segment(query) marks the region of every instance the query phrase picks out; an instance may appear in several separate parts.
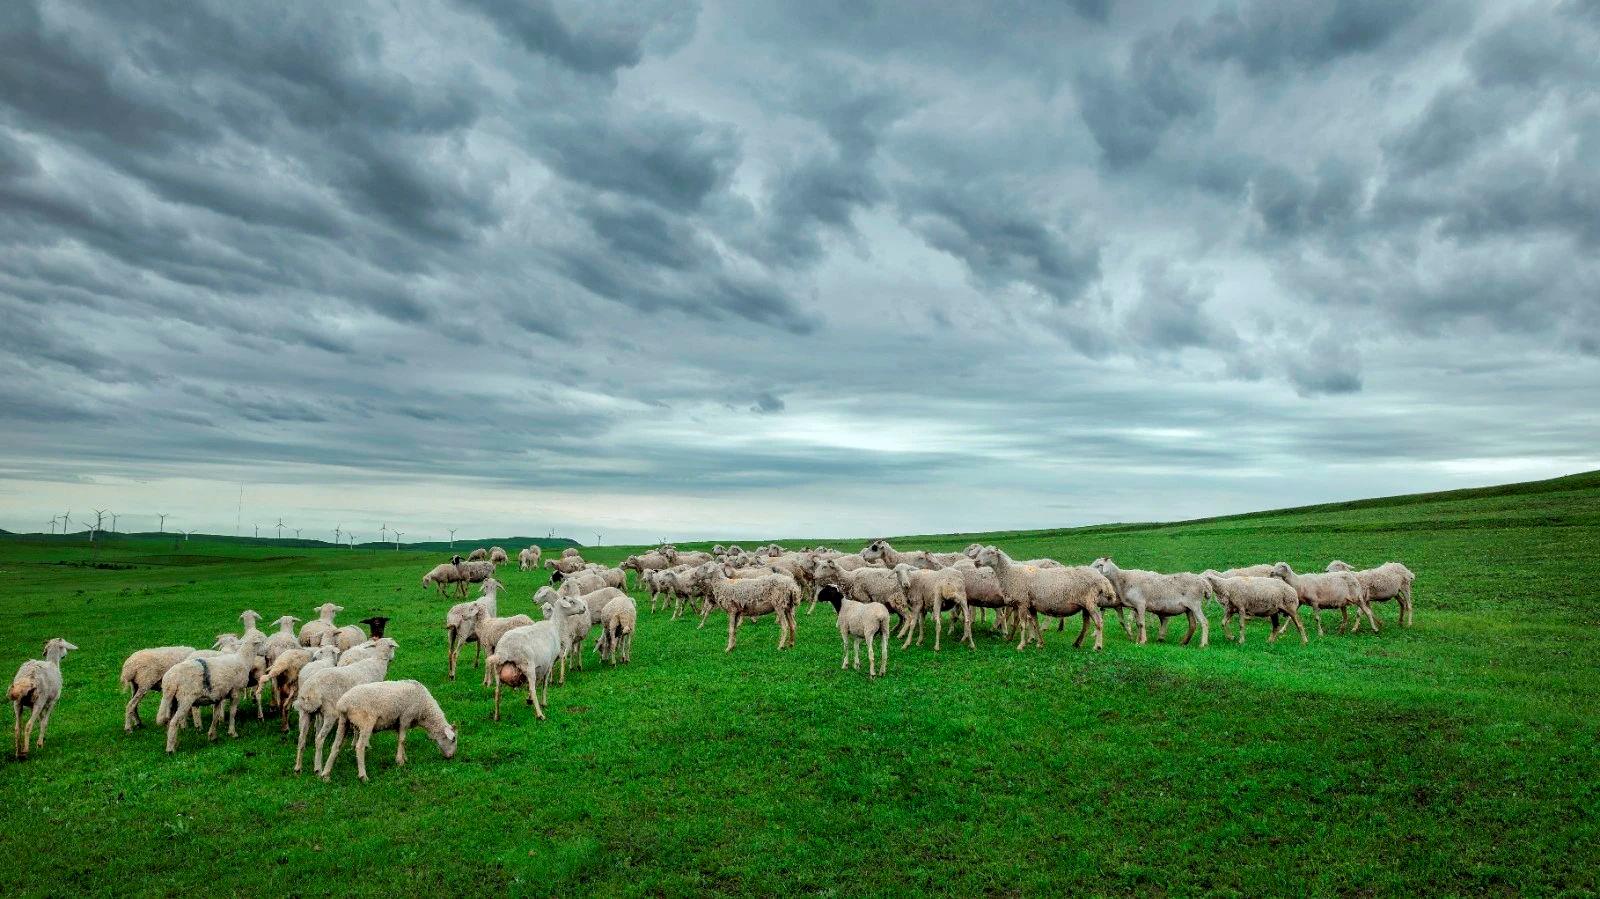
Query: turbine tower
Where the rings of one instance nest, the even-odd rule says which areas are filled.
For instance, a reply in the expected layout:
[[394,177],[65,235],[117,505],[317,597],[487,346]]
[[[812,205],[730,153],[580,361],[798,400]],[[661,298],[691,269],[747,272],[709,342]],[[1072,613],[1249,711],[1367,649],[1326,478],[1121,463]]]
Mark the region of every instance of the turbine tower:
[[453,551],[454,546],[453,545],[455,535],[458,529],[453,528],[449,529],[450,539],[450,549]]
[[386,542],[386,535],[389,529],[385,522],[380,529],[380,542]]
[[165,520],[168,516],[168,513],[158,513],[159,523],[158,532],[164,534],[164,526]]
[[282,540],[282,531],[285,526],[280,516],[277,521],[276,527],[277,529],[277,535],[278,539]]
[[342,525],[335,527],[335,544],[338,545],[341,543]]
[[400,539],[403,533],[398,530],[394,530],[395,549],[398,551],[400,547]]

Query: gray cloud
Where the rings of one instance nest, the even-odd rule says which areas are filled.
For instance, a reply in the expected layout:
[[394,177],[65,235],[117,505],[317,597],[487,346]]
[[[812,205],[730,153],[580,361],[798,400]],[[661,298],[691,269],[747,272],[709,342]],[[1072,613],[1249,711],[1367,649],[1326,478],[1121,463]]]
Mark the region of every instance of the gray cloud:
[[[1600,465],[1587,397],[1600,386],[1600,185],[1591,162],[1600,150],[1600,19],[1592,3],[1227,2],[1182,6],[1015,0],[1000,8],[894,2],[810,4],[444,0],[318,5],[23,0],[0,9],[0,397],[6,527],[97,489],[132,509],[158,484],[195,519],[247,482],[263,503],[322,497],[304,516],[348,524],[366,513],[485,521],[514,506],[544,525],[635,536],[926,531],[1059,524],[1057,508],[1086,520],[1176,517]],[[462,505],[423,513],[446,482]],[[1509,414],[1538,428],[1493,428]]]

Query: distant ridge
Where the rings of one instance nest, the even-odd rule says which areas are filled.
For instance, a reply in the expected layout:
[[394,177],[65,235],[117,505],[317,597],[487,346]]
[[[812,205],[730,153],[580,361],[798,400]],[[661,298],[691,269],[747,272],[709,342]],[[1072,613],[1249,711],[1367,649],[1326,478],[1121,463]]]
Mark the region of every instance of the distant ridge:
[[[307,538],[285,538],[220,535],[195,532],[188,537],[191,541],[240,545],[274,546],[288,548],[336,548],[334,542]],[[514,558],[517,551],[529,545],[537,545],[544,549],[561,549],[583,545],[569,538],[505,537],[478,541],[456,540],[456,551],[465,554],[478,547],[501,546]],[[133,541],[184,540],[183,534],[172,532],[108,532],[102,532],[102,539],[110,541]],[[62,534],[29,533],[20,535],[0,529],[0,535],[13,536],[31,539],[87,541],[90,533],[86,530]],[[411,542],[400,542],[400,551],[450,551],[450,541],[433,541]],[[394,548],[393,541],[358,541],[355,546],[359,549]],[[339,543],[341,549],[349,544]]]

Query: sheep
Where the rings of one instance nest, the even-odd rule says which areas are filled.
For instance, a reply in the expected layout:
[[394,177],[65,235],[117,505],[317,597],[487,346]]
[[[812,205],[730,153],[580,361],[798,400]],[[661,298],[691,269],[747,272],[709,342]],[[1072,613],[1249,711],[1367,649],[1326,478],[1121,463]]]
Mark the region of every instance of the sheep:
[[534,600],[540,607],[546,618],[551,617],[552,605],[559,596],[578,600],[582,605],[582,613],[568,616],[565,621],[562,667],[559,683],[563,684],[569,657],[575,658],[578,669],[582,669],[582,644],[593,627],[602,622],[602,612],[605,605],[617,599],[627,597],[624,592],[616,588],[605,587],[582,595],[565,583],[560,591],[555,591],[548,587],[542,587],[535,595]]
[[1044,647],[1036,616],[1039,611],[1059,617],[1082,613],[1084,623],[1073,646],[1080,646],[1092,620],[1095,630],[1094,651],[1103,650],[1103,618],[1099,604],[1116,599],[1115,589],[1100,571],[1086,567],[1040,568],[1018,564],[997,547],[989,546],[981,549],[975,563],[994,570],[1007,600],[1007,606],[1016,608],[1021,636],[1017,649],[1024,649],[1032,632],[1036,646]]
[[714,560],[714,556],[710,553],[702,551],[678,551],[676,555],[677,564],[681,565],[686,564],[693,566],[697,566]]
[[495,565],[490,562],[481,560],[463,562],[460,567],[464,578],[457,583],[458,589],[458,595],[466,596],[468,584],[481,583],[493,577],[495,573]]
[[1239,616],[1239,644],[1245,643],[1245,624],[1251,615],[1270,618],[1268,642],[1273,643],[1279,635],[1280,616],[1286,616],[1298,629],[1304,646],[1308,641],[1306,630],[1298,613],[1299,598],[1295,589],[1279,579],[1267,577],[1226,577],[1213,570],[1207,570],[1201,575],[1208,583],[1223,608],[1223,630],[1225,638],[1229,640],[1229,618],[1236,612]]
[[813,569],[816,597],[832,603],[835,593],[862,602],[877,602],[900,617],[901,623],[897,637],[904,636],[902,650],[908,648],[913,636],[913,626],[921,612],[921,607],[912,605],[909,576],[906,570],[895,570],[872,567],[846,569],[839,566],[837,558],[818,561]]
[[[473,626],[474,636],[482,653],[486,656],[494,653],[500,638],[506,633],[513,629],[534,623],[534,619],[524,613],[506,617],[478,617]],[[485,666],[482,684],[485,688],[492,684],[489,669]]]
[[301,628],[299,634],[299,641],[302,646],[313,647],[321,644],[323,635],[337,630],[334,620],[335,615],[344,609],[340,606],[329,602],[313,609],[318,613],[318,619],[306,622]]
[[665,546],[659,549],[640,555],[630,555],[623,561],[619,567],[624,573],[629,570],[636,571],[642,575],[645,571],[665,569],[678,564],[676,548]]
[[310,671],[303,669],[294,706],[298,713],[299,728],[294,770],[298,775],[302,770],[304,746],[312,721],[316,717],[318,727],[315,744],[313,770],[322,770],[322,750],[324,739],[334,726],[339,698],[354,685],[381,681],[385,677],[398,645],[391,638],[380,638],[377,654],[373,657],[345,667],[320,668]]
[[[295,632],[294,625],[302,619],[290,615],[285,615],[274,621],[280,630],[267,637],[263,650],[263,660],[265,669],[270,669],[274,661],[284,652],[295,649],[299,649],[301,645]],[[259,711],[261,707],[263,693],[268,682],[266,677],[257,680],[255,687],[255,700]],[[282,708],[282,698],[275,689],[275,702]]]
[[125,708],[124,725],[126,733],[131,733],[135,727],[143,727],[138,711],[142,699],[152,690],[159,687],[163,675],[173,666],[190,657],[197,650],[189,646],[166,646],[139,650],[130,655],[122,665],[119,681],[123,689],[132,694]]
[[871,564],[859,554],[836,554],[827,556],[811,556],[807,570],[812,586],[812,600],[807,611],[807,615],[813,613],[820,597],[817,589],[820,585],[816,572],[818,564],[824,561],[833,563],[834,567],[840,570],[849,571],[867,567]]
[[1274,565],[1267,563],[1227,569],[1219,573],[1222,578],[1238,577],[1271,577]]
[[337,719],[336,732],[321,778],[327,782],[348,728],[356,731],[354,742],[359,780],[367,783],[366,752],[374,730],[397,730],[396,766],[406,764],[405,741],[408,728],[414,724],[423,727],[436,744],[445,760],[453,758],[457,749],[457,732],[446,719],[439,704],[424,685],[413,679],[359,684],[351,687],[335,704]]
[[962,575],[968,608],[1003,610],[1007,608],[1007,602],[997,576],[992,569],[977,566],[972,559],[964,559],[951,566],[952,570],[958,571]]
[[333,639],[341,653],[368,640],[368,634],[357,625],[348,625],[334,630]]
[[[1375,568],[1360,570],[1355,570],[1345,562],[1335,560],[1327,565],[1326,572],[1347,571],[1354,573],[1366,591],[1368,604],[1395,599],[1400,609],[1399,624],[1404,627],[1410,627],[1412,622],[1412,587],[1415,577],[1411,570],[1400,562],[1388,562]],[[1360,630],[1360,620],[1358,616],[1352,632]]]
[[198,655],[170,668],[162,678],[162,700],[156,723],[167,727],[166,753],[176,752],[178,735],[185,718],[195,706],[216,705],[207,739],[216,740],[218,721],[227,713],[229,737],[237,737],[236,719],[239,705],[259,661],[265,637],[258,630],[241,639],[235,652],[208,656]]
[[918,569],[932,569],[936,563],[931,559],[930,554],[924,551],[898,552],[886,540],[875,540],[858,553],[868,563],[892,569],[900,564],[906,564]]
[[[299,647],[285,651],[277,656],[262,677],[262,681],[271,681],[281,714],[282,732],[287,733],[289,729],[289,710],[302,674],[323,667],[334,667],[339,657],[338,648],[330,643],[313,648]],[[312,663],[322,661],[329,664],[312,667]]]
[[[878,602],[860,602],[843,596],[836,590],[831,592],[827,600],[835,608],[838,628],[843,646],[842,671],[850,666],[852,647],[855,655],[854,666],[859,671],[861,643],[866,643],[869,679],[886,673],[889,656],[889,610]],[[875,637],[880,640],[882,661],[881,671],[875,663],[873,643]]]
[[1166,574],[1141,570],[1121,568],[1107,555],[1095,560],[1091,567],[1106,577],[1114,587],[1116,600],[1134,610],[1139,630],[1138,645],[1147,643],[1146,613],[1151,612],[1162,618],[1181,614],[1187,617],[1190,628],[1180,643],[1187,646],[1197,627],[1200,631],[1200,648],[1209,646],[1209,624],[1203,604],[1210,592],[1208,582],[1200,576],[1188,573]]
[[778,650],[794,645],[795,611],[801,601],[800,589],[794,579],[785,574],[771,573],[758,577],[735,579],[732,565],[709,563],[698,570],[697,578],[706,585],[715,605],[727,612],[729,619],[728,642],[724,652],[731,652],[735,645],[737,629],[742,619],[774,613],[779,625]]
[[574,584],[580,593],[588,593],[608,587],[626,589],[625,572],[620,569],[601,569],[586,569],[564,576],[552,576],[552,582],[561,584],[564,589],[570,584]]
[[1348,624],[1350,606],[1356,606],[1358,618],[1363,612],[1368,618],[1375,633],[1380,630],[1367,602],[1365,589],[1353,572],[1344,571],[1316,574],[1298,574],[1284,561],[1273,565],[1272,576],[1287,583],[1297,591],[1300,603],[1313,608],[1320,637],[1325,636],[1321,614],[1324,609],[1338,609],[1341,613],[1340,633],[1344,633]]
[[625,595],[609,600],[601,610],[601,636],[596,645],[597,653],[603,660],[609,654],[612,665],[617,665],[619,653],[623,663],[631,662],[631,643],[637,620],[637,609],[633,600]]
[[[28,756],[28,746],[36,719],[40,723],[36,747],[42,748],[45,742],[46,733],[53,710],[61,695],[63,683],[59,662],[71,651],[79,648],[62,638],[56,637],[44,643],[43,660],[27,660],[20,665],[8,690],[8,697],[12,704],[14,717],[14,750],[17,758],[24,759]],[[24,706],[31,710],[24,730],[21,713]]]
[[[701,590],[694,575],[699,566],[680,565],[670,569],[656,572],[653,579],[654,589],[669,599],[673,606],[672,620],[679,618],[691,599],[702,596]],[[663,608],[667,605],[664,601]]]
[[545,559],[542,564],[546,570],[558,572],[564,576],[583,569],[586,563],[580,556],[564,556],[558,559]]
[[538,566],[542,552],[538,546],[534,545],[523,549],[518,554],[520,571],[528,571]]
[[[475,628],[477,620],[497,617],[497,593],[504,586],[497,580],[490,578],[485,580],[480,588],[480,599],[456,604],[446,613],[445,626],[447,638],[447,672],[450,680],[454,680],[458,655],[462,647],[469,642],[476,642]],[[477,667],[482,650],[480,645],[475,652],[474,667]]]
[[487,561],[489,557],[489,550],[480,547],[472,551],[467,558],[468,561]]
[[588,614],[582,602],[572,597],[555,596],[550,605],[549,616],[545,620],[511,630],[502,636],[495,653],[485,660],[493,676],[495,692],[492,720],[500,720],[501,686],[515,687],[526,682],[529,690],[528,704],[533,706],[536,717],[540,720],[546,718],[537,692],[542,677],[544,685],[544,701],[548,704],[548,686],[557,661],[563,659],[564,635],[566,628],[565,619],[574,614]]
[[509,560],[506,552],[502,547],[494,546],[490,548],[488,560],[492,565],[506,564]]
[[568,547],[563,549],[562,554],[562,558],[573,557],[581,558],[581,553],[576,547]]
[[922,613],[932,613],[935,624],[935,651],[939,651],[942,628],[941,612],[946,602],[952,603],[953,611],[958,612],[963,623],[962,641],[975,649],[971,632],[971,613],[967,603],[964,576],[958,571],[949,567],[922,571],[902,562],[894,566],[895,570],[904,569],[908,579],[908,599],[912,607],[920,610],[917,617],[918,643],[922,640]]
[[458,590],[462,589],[466,581],[466,573],[461,556],[455,554],[449,562],[439,564],[422,577],[422,588],[435,587],[441,596],[445,594],[447,586],[455,586]]

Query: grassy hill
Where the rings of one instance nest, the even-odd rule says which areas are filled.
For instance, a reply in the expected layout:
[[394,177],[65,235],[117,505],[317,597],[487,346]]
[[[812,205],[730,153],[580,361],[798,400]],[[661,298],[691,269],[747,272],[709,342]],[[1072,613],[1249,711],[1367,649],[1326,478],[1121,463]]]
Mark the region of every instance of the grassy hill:
[[[496,724],[476,670],[443,682],[442,600],[416,584],[440,553],[211,540],[123,539],[92,549],[80,540],[0,537],[0,661],[8,673],[48,637],[62,634],[83,648],[64,663],[67,687],[45,747],[26,763],[0,762],[0,831],[17,850],[0,854],[0,879],[12,892],[288,892],[421,890],[609,893],[1199,892],[1370,893],[1594,892],[1600,784],[1600,649],[1596,648],[1600,472],[1535,483],[1343,503],[1176,523],[896,539],[897,546],[942,549],[993,540],[1020,557],[1047,555],[1078,564],[1109,552],[1125,566],[1185,571],[1278,559],[1315,571],[1337,556],[1360,566],[1401,558],[1418,573],[1416,627],[1398,629],[1392,604],[1379,606],[1383,632],[1265,645],[1263,626],[1241,647],[1215,638],[1212,648],[1133,644],[1113,629],[1101,654],[1071,648],[1069,633],[1047,630],[1045,650],[1022,653],[981,627],[977,649],[895,649],[884,681],[841,670],[831,609],[801,616],[798,648],[778,654],[771,620],[747,625],[730,655],[720,614],[703,631],[642,606],[633,664],[613,671],[593,661],[551,692],[551,720],[538,722],[515,700]],[[155,727],[123,736],[117,672],[128,651],[166,643],[206,644],[244,609],[303,616],[329,598],[347,607],[342,620],[386,613],[402,648],[390,676],[422,679],[460,730],[460,754],[448,763],[416,732],[405,769],[393,767],[394,735],[373,739],[371,784],[358,783],[347,752],[330,784],[292,775],[293,739],[249,717],[238,739],[209,744],[189,730],[170,759]],[[544,576],[508,567],[502,614],[522,612]],[[616,562],[628,548],[595,550],[596,559]]]

